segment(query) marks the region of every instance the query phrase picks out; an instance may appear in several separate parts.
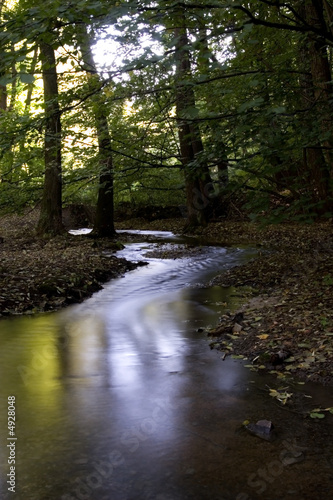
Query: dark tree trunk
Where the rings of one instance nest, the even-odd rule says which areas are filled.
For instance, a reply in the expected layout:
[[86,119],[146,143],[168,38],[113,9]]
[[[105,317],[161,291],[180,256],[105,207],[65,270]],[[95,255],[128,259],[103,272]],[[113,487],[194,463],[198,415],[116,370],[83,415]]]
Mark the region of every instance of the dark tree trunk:
[[114,226],[114,186],[113,161],[111,137],[108,124],[107,115],[105,111],[105,104],[103,92],[100,88],[99,76],[96,68],[91,49],[91,42],[90,37],[85,26],[81,26],[79,36],[79,43],[85,69],[90,80],[92,89],[95,88],[95,94],[92,98],[95,121],[99,150],[99,185],[95,219],[92,236],[101,237],[113,237],[116,233]]
[[[332,173],[333,169],[332,161],[333,162],[332,152],[333,146],[333,120],[332,116],[333,110],[332,100],[333,96],[332,77],[331,69],[328,55],[327,46],[324,41],[317,37],[312,39],[309,35],[309,45],[310,64],[314,91],[314,95],[316,103],[318,119],[320,123],[322,132],[322,138],[321,142],[323,146],[328,168]],[[312,24],[319,28],[324,24],[323,3],[321,0],[308,0],[306,3],[306,18],[307,22]]]
[[[332,146],[333,121],[331,115],[333,111],[332,104],[332,97],[331,74],[326,47],[321,40],[309,35],[300,48],[300,57],[304,72],[301,81],[303,106],[310,109],[309,116],[304,115],[304,126],[310,136],[316,134],[311,144],[304,148],[303,161],[313,202],[317,204],[317,210],[319,214],[332,210],[332,188],[331,184],[332,162]],[[305,18],[308,23],[320,27],[324,21],[322,1],[305,0],[300,11],[301,15]]]
[[[219,134],[218,145],[219,155],[217,159],[217,166],[218,179],[217,184],[214,183],[214,189],[211,198],[213,210],[215,216],[223,216],[227,215],[229,208],[229,201],[226,196],[226,191],[229,181],[229,167],[227,158],[225,153],[226,149],[225,145],[223,141],[220,129],[218,133]],[[209,61],[219,64],[217,59],[208,44],[208,37],[204,17],[198,15],[197,20],[199,27],[200,45],[198,59],[197,61],[198,67],[203,74],[209,74],[210,72]],[[216,126],[209,122],[211,130],[212,137],[217,134]],[[210,109],[211,103],[209,99],[206,99],[206,103],[207,109]]]
[[111,141],[109,132],[107,119],[101,106],[100,111],[101,113],[96,112],[96,128],[98,137],[99,151],[99,184],[98,197],[96,209],[96,214],[93,231],[94,234],[99,237],[112,237],[116,232],[114,226],[114,202],[113,179],[113,163],[111,145]]
[[62,216],[62,180],[61,157],[61,128],[60,113],[58,99],[58,87],[56,65],[54,50],[51,45],[41,42],[40,47],[42,66],[44,92],[45,114],[45,149],[44,153],[45,165],[45,175],[40,217],[38,222],[37,231],[40,234],[58,234],[63,231]]
[[212,209],[212,203],[210,194],[213,189],[212,181],[210,176],[208,167],[200,162],[198,155],[204,150],[201,138],[199,126],[198,122],[188,116],[188,112],[195,109],[195,97],[193,87],[185,83],[191,76],[190,54],[188,49],[189,43],[186,27],[184,11],[180,9],[177,19],[178,26],[175,28],[176,48],[176,108],[181,159],[184,171],[187,209],[187,226],[190,228],[206,224]]
[[[329,175],[328,170],[320,141],[316,136],[312,141],[307,141],[308,145],[303,150],[303,162],[304,168],[303,183],[305,188],[310,191],[313,203],[318,203],[322,200],[326,200],[329,193]],[[300,47],[300,55],[302,67],[304,71],[300,79],[301,91],[301,96],[302,106],[309,111],[303,115],[303,129],[306,136],[313,136],[313,124],[317,122],[314,120],[312,108],[315,106],[315,99],[313,82],[310,65],[310,57],[308,43],[305,41]]]

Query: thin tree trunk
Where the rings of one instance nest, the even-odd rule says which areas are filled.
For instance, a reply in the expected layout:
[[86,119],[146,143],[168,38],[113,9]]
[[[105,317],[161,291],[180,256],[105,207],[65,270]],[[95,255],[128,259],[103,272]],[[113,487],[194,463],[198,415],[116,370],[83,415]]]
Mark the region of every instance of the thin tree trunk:
[[[2,85],[0,85],[0,110],[1,110],[5,111],[7,108],[7,91],[6,86]],[[0,75],[1,77],[1,73]]]
[[45,175],[40,217],[38,222],[37,231],[40,234],[58,234],[63,231],[62,216],[62,179],[61,156],[61,127],[60,112],[58,100],[58,87],[56,65],[54,50],[52,46],[43,42],[40,45],[44,91],[45,113],[45,149],[44,153],[45,165]]
[[[17,92],[17,73],[15,60],[13,58],[12,69],[12,86],[11,91],[10,102],[8,108],[9,111],[12,111],[14,108]],[[11,48],[12,54],[14,54],[15,50],[15,48],[13,44]]]
[[[25,102],[25,111],[24,109],[25,114],[28,114],[30,109],[32,98],[33,91],[34,87],[34,83],[33,82],[28,84],[27,92],[27,96]],[[32,62],[29,74],[34,75],[36,66],[37,65],[38,55],[38,45],[37,45],[34,50]]]
[[[1,110],[5,111],[7,108],[7,92],[6,85],[0,85],[0,110]],[[2,10],[4,6],[5,2],[4,1],[0,1],[0,22],[2,19]],[[4,73],[0,72],[0,77],[4,75]]]
[[99,149],[99,186],[95,220],[92,235],[98,237],[110,237],[114,236],[116,232],[114,226],[114,186],[113,167],[112,146],[111,139],[105,107],[104,95],[99,88],[99,77],[93,57],[91,49],[91,40],[87,30],[86,26],[82,26],[79,36],[79,42],[85,69],[89,78],[91,78],[92,85],[96,85],[96,92],[92,99],[93,101],[93,111],[95,118],[95,123]]

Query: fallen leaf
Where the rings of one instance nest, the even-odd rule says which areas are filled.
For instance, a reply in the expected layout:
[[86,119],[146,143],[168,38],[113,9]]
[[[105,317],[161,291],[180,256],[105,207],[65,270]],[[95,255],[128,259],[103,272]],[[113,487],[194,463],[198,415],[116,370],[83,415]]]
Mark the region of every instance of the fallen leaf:
[[322,413],[312,412],[310,413],[310,417],[314,419],[316,418],[321,419],[325,418],[325,414]]

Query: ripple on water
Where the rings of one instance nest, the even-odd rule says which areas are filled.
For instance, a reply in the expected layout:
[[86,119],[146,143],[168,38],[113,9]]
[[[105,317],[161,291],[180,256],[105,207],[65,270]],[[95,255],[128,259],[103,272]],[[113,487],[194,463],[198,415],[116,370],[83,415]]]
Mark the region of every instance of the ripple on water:
[[[57,313],[28,318],[5,320],[0,323],[1,360],[0,369],[2,405],[0,428],[1,441],[6,443],[6,399],[11,393],[16,396],[18,449],[17,462],[19,498],[57,500],[61,499],[132,500],[293,499],[314,500],[332,497],[332,421],[314,422],[278,406],[267,394],[267,385],[275,386],[276,380],[247,371],[239,361],[228,359],[222,363],[219,352],[209,350],[206,339],[197,332],[198,326],[216,322],[219,315],[227,308],[235,307],[240,297],[233,297],[232,290],[215,287],[203,290],[195,284],[207,281],[221,268],[239,264],[250,256],[251,251],[208,247],[190,258],[166,259],[149,258],[149,265],[139,268],[112,282],[86,302]],[[271,443],[248,434],[242,426],[244,420],[255,422],[262,418],[275,422],[277,439]],[[120,255],[130,258],[146,259],[147,242],[130,244]],[[328,404],[332,397],[331,389],[312,390],[313,404],[318,404],[317,397]],[[6,477],[8,467],[5,447],[1,447],[2,478]],[[305,460],[293,464],[284,458],[299,452],[301,447]],[[0,498],[12,498],[3,479]]]

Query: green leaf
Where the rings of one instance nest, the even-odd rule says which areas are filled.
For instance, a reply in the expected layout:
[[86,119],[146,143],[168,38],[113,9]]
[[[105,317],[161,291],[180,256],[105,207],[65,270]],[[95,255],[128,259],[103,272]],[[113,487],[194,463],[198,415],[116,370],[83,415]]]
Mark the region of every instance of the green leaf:
[[0,78],[0,85],[5,86],[11,82],[12,81],[12,77],[8,75],[5,75]]
[[310,413],[310,417],[314,419],[316,418],[321,419],[325,418],[325,414],[322,413],[312,412]]
[[185,118],[193,119],[197,118],[199,116],[199,112],[198,108],[194,107],[190,107],[186,108],[186,109],[183,114]]
[[20,73],[19,76],[22,83],[30,84],[34,82],[35,80],[34,76],[30,74],[26,73]]
[[286,109],[284,106],[280,106],[278,107],[272,108],[271,111],[272,112],[276,114],[278,114],[285,113]]
[[238,108],[238,112],[240,112],[240,113],[249,109],[259,106],[264,103],[264,99],[261,97],[259,97],[250,101],[247,101],[241,104]]

